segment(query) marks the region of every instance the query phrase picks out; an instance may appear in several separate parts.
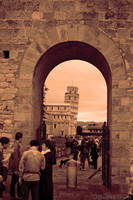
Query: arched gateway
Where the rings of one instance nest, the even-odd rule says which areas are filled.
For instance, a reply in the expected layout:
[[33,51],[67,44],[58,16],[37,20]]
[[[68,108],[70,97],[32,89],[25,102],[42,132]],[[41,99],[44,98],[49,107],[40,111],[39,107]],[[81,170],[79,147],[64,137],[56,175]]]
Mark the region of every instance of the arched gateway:
[[[36,133],[41,123],[42,107],[42,103],[43,85],[47,77],[50,72],[54,67],[62,62],[69,60],[76,59],[86,61],[92,64],[98,68],[103,75],[105,79],[107,86],[107,121],[110,132],[110,164],[108,170],[110,178],[110,183],[112,186],[112,191],[117,191],[126,188],[125,178],[128,172],[126,164],[124,165],[126,158],[117,152],[116,142],[113,135],[120,134],[122,130],[118,129],[119,115],[118,110],[118,105],[121,100],[123,89],[122,85],[126,82],[125,73],[125,65],[121,53],[113,41],[109,38],[103,33],[91,27],[83,25],[67,25],[65,26],[59,26],[46,30],[45,32],[39,31],[34,35],[30,37],[31,44],[26,51],[23,59],[21,65],[19,80],[23,82],[23,87],[19,88],[19,95],[24,98],[25,96],[25,102],[30,109],[28,109],[29,115],[25,120],[29,123],[27,127],[27,123],[24,128],[27,132],[27,136],[30,140],[30,138],[36,137]],[[124,164],[118,161],[123,158]],[[18,120],[17,115],[19,113],[15,113],[16,115],[16,121]],[[123,101],[126,101],[126,97],[125,95]],[[22,111],[26,113],[26,108]],[[124,145],[123,147],[126,152],[126,148]],[[124,173],[121,173],[123,169]]]

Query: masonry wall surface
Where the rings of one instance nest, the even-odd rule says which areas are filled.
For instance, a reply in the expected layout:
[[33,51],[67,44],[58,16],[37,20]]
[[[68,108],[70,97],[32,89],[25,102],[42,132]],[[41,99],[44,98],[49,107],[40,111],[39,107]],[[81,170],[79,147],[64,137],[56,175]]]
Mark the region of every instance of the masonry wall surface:
[[[63,42],[74,41],[82,42],[96,48],[103,56],[106,60],[109,66],[111,74],[110,95],[109,115],[110,121],[109,125],[111,136],[111,179],[113,192],[127,190],[127,186],[126,179],[129,175],[129,163],[130,153],[129,149],[133,141],[133,117],[132,113],[133,109],[133,99],[132,95],[133,91],[133,0],[59,0],[8,0],[0,2],[0,132],[1,136],[6,136],[12,139],[17,131],[22,131],[27,142],[32,138],[36,138],[36,130],[40,122],[41,110],[41,104],[36,103],[42,101],[42,88],[43,82],[48,74],[50,69],[45,71],[45,76],[40,76],[42,68],[37,68],[39,61],[45,53],[54,46]],[[6,54],[5,51],[9,51],[9,59]],[[108,80],[105,73],[104,78]],[[40,77],[40,83],[38,80]]]

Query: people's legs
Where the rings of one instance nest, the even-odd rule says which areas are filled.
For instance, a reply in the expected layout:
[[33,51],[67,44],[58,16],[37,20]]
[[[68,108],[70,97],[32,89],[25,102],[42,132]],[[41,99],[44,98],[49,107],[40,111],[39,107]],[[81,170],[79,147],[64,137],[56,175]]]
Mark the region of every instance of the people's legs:
[[[18,180],[17,185],[17,194],[19,198],[22,197],[22,189],[20,184]],[[19,176],[18,179],[19,181]]]
[[85,166],[86,154],[83,154],[82,163],[83,164],[82,167],[84,170]]
[[79,153],[75,152],[73,154],[73,159],[77,161],[78,154]]
[[12,177],[10,187],[10,195],[13,197],[15,197],[15,186],[17,181],[16,174],[12,174]]
[[87,154],[88,166],[90,165],[90,157],[89,153]]
[[96,157],[93,161],[94,167],[94,169],[97,169],[97,159]]
[[83,154],[80,154],[80,163],[81,161],[80,171],[83,167]]
[[32,181],[31,184],[31,190],[32,200],[39,200],[39,181]]
[[4,184],[0,183],[0,200],[4,199],[3,198],[3,185]]
[[29,194],[31,187],[31,182],[22,180],[22,199],[24,200],[28,200]]

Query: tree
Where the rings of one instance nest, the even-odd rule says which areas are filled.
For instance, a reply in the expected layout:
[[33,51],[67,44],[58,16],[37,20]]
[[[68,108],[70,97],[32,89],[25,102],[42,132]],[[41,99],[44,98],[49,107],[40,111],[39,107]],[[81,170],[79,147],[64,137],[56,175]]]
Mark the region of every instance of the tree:
[[43,90],[43,103],[42,116],[42,125],[41,129],[42,135],[42,139],[46,139],[46,122],[45,124],[46,116],[46,112],[45,99],[46,94],[49,89],[44,85]]

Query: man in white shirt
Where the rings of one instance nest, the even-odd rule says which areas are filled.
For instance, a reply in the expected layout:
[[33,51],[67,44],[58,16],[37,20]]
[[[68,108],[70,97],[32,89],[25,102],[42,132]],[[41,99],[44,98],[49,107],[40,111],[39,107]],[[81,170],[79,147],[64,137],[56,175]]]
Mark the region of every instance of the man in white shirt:
[[20,183],[22,179],[22,194],[23,200],[28,200],[30,190],[31,190],[32,200],[38,200],[39,198],[39,188],[40,174],[40,170],[46,169],[45,168],[45,159],[43,155],[38,151],[38,148],[39,144],[37,140],[32,140],[30,143],[31,148],[27,151],[24,152],[21,158],[19,166],[19,171],[20,181],[19,179]]

